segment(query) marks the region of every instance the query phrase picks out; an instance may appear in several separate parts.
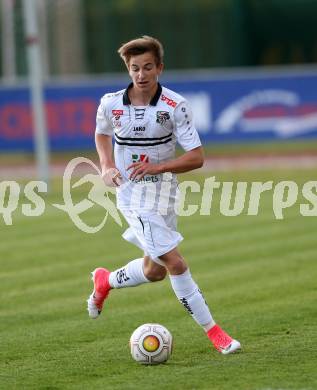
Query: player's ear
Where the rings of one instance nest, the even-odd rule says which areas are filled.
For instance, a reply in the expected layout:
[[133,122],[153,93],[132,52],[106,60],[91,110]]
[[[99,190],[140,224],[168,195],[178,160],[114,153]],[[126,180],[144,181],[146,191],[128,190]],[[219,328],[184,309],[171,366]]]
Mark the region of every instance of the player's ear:
[[162,63],[158,65],[159,74],[161,74],[162,73],[164,68],[164,64]]
[[128,63],[127,61],[126,65],[128,73],[131,79],[132,79],[132,77],[130,67],[129,61]]
[[124,62],[129,73],[130,69],[130,64],[129,66],[130,62],[130,59],[126,59]]

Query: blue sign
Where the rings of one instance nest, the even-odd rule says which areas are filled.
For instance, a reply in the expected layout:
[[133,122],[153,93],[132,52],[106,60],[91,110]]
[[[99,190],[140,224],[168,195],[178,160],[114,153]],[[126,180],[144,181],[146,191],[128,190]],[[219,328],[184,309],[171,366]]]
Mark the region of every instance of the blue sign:
[[[195,119],[195,123],[203,142],[237,142],[317,137],[317,72],[306,73],[276,72],[269,73],[249,72],[215,77],[215,74],[192,72],[185,77],[178,75],[179,79],[169,77],[162,80],[162,84],[185,96],[191,103]],[[49,135],[50,146],[52,150],[64,150],[94,148],[94,136],[96,111],[101,97],[106,93],[125,88],[126,83],[114,83],[110,80],[102,79],[97,83],[93,81],[74,84],[57,84],[44,86],[45,104]],[[32,121],[29,90],[25,87],[0,87],[0,150],[20,150],[33,151]]]

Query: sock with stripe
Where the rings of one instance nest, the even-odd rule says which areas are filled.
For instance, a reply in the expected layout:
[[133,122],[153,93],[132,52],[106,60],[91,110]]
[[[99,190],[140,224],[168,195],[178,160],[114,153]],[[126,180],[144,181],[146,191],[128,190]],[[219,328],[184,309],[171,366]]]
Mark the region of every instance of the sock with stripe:
[[197,323],[203,327],[207,333],[215,324],[211,314],[208,306],[202,294],[197,285],[192,278],[192,277],[188,268],[183,274],[177,275],[169,275],[172,287],[176,295],[179,300]]

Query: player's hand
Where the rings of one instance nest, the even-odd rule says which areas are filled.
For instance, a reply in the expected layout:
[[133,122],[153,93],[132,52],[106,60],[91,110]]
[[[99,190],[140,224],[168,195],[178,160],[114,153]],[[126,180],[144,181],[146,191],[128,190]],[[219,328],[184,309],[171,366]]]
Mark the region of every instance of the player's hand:
[[162,173],[160,164],[156,164],[145,162],[135,162],[128,166],[127,170],[132,170],[129,177],[130,181],[135,179],[140,180],[146,175],[151,174],[149,175],[154,175]]
[[113,168],[109,168],[102,172],[102,177],[105,183],[108,187],[119,187],[122,183],[122,177],[118,169],[114,167]]

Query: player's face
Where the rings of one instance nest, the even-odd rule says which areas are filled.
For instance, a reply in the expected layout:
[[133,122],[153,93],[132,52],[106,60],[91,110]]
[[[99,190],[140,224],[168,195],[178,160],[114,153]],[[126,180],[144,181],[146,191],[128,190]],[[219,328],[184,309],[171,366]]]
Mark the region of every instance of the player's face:
[[134,85],[137,89],[143,92],[150,92],[156,88],[158,76],[161,74],[163,68],[163,64],[158,65],[156,64],[154,55],[150,52],[148,52],[143,54],[131,57],[128,68],[130,77],[131,77]]

